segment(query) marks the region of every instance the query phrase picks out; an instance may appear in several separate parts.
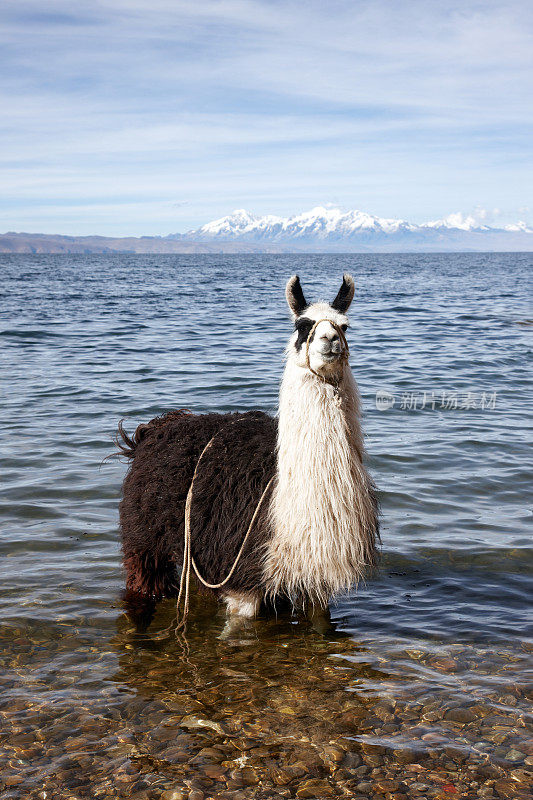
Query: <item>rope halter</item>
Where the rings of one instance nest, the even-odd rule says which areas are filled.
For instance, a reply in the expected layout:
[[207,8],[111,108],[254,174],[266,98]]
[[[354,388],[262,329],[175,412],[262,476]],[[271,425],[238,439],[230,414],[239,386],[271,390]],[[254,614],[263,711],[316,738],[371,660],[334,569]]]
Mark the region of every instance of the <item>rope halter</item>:
[[310,355],[309,351],[312,338],[317,327],[322,322],[328,322],[337,332],[341,341],[342,349],[340,356],[339,355],[340,360],[347,361],[349,356],[349,346],[344,332],[339,325],[331,320],[323,318],[316,321],[313,325],[307,338],[306,345],[306,368],[315,375],[325,381],[327,379],[322,375],[321,375],[312,368],[310,364]]

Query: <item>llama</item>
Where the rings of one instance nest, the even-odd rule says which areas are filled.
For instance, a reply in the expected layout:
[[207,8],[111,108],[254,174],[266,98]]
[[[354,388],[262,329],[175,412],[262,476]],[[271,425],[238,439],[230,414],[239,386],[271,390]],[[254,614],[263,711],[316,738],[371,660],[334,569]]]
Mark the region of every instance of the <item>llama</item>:
[[346,273],[335,301],[307,304],[298,276],[291,277],[286,286],[286,297],[295,327],[286,349],[286,364],[280,390],[278,419],[261,412],[198,415],[179,409],[139,426],[131,439],[119,424],[118,448],[132,461],[123,486],[120,515],[127,595],[131,605],[139,600],[154,604],[164,596],[175,597],[179,591],[178,572],[184,561],[186,495],[190,502],[190,552],[205,583],[220,584],[232,572],[223,586],[210,591],[226,603],[228,613],[254,618],[262,603],[286,599],[295,607],[315,606],[325,608],[331,598],[355,585],[377,561],[378,509],[374,486],[363,464],[364,451],[359,393],[347,359],[347,312],[354,295],[354,279]]

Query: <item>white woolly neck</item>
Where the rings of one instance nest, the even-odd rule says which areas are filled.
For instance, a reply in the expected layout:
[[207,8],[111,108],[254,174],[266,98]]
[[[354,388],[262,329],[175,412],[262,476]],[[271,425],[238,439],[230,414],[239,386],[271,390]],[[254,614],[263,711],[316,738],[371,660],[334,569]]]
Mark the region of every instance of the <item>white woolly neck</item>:
[[370,481],[362,464],[363,446],[359,417],[360,403],[356,384],[348,364],[343,364],[340,379],[336,387],[300,366],[289,351],[280,391],[277,478],[271,506],[274,534],[265,562],[265,578],[270,594],[286,593],[293,598],[305,596],[324,604],[331,595],[348,588],[359,578],[372,557],[368,552],[368,541],[374,518],[369,491]]

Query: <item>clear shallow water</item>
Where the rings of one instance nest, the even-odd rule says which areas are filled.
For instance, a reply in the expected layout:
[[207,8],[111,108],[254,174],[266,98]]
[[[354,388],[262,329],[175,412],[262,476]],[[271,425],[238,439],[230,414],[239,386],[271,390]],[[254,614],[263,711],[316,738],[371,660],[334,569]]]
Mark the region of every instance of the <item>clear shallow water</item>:
[[[527,718],[531,693],[531,556],[528,451],[531,256],[526,254],[403,255],[333,256],[1,256],[0,338],[4,420],[0,430],[0,551],[3,567],[0,595],[2,776],[4,797],[188,797],[441,797],[525,797],[533,745]],[[167,409],[185,406],[197,411],[259,408],[274,411],[283,349],[291,329],[282,294],[286,277],[297,271],[309,296],[333,298],[344,269],[353,272],[358,289],[351,315],[351,362],[363,395],[370,466],[380,491],[383,514],[383,558],[380,573],[331,609],[336,629],[320,634],[304,619],[260,620],[230,631],[216,605],[194,603],[186,652],[173,633],[174,603],[163,602],[147,632],[136,631],[123,612],[116,509],[125,465],[103,461],[120,417],[130,429]],[[496,392],[495,408],[440,408],[442,392],[456,392],[459,407],[470,392],[478,405]],[[379,411],[374,401],[378,389],[394,394],[394,407]],[[404,409],[414,392],[419,408]]]

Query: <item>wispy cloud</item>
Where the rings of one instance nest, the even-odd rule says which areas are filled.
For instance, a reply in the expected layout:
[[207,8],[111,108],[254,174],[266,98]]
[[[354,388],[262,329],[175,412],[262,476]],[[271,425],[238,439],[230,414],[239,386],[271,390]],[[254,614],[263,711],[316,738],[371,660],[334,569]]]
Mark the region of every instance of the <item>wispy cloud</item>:
[[284,0],[203,0],[199,2],[110,0],[75,6],[65,0],[3,2],[0,23],[1,106],[0,159],[3,199],[0,205],[0,229],[12,228],[87,233],[163,233],[190,228],[245,204],[258,213],[288,213],[328,200],[387,216],[403,216],[417,221],[444,216],[453,208],[498,207],[502,220],[517,207],[531,207],[529,157],[533,113],[529,100],[533,9],[514,2],[452,2],[443,7],[430,2],[288,2]]

